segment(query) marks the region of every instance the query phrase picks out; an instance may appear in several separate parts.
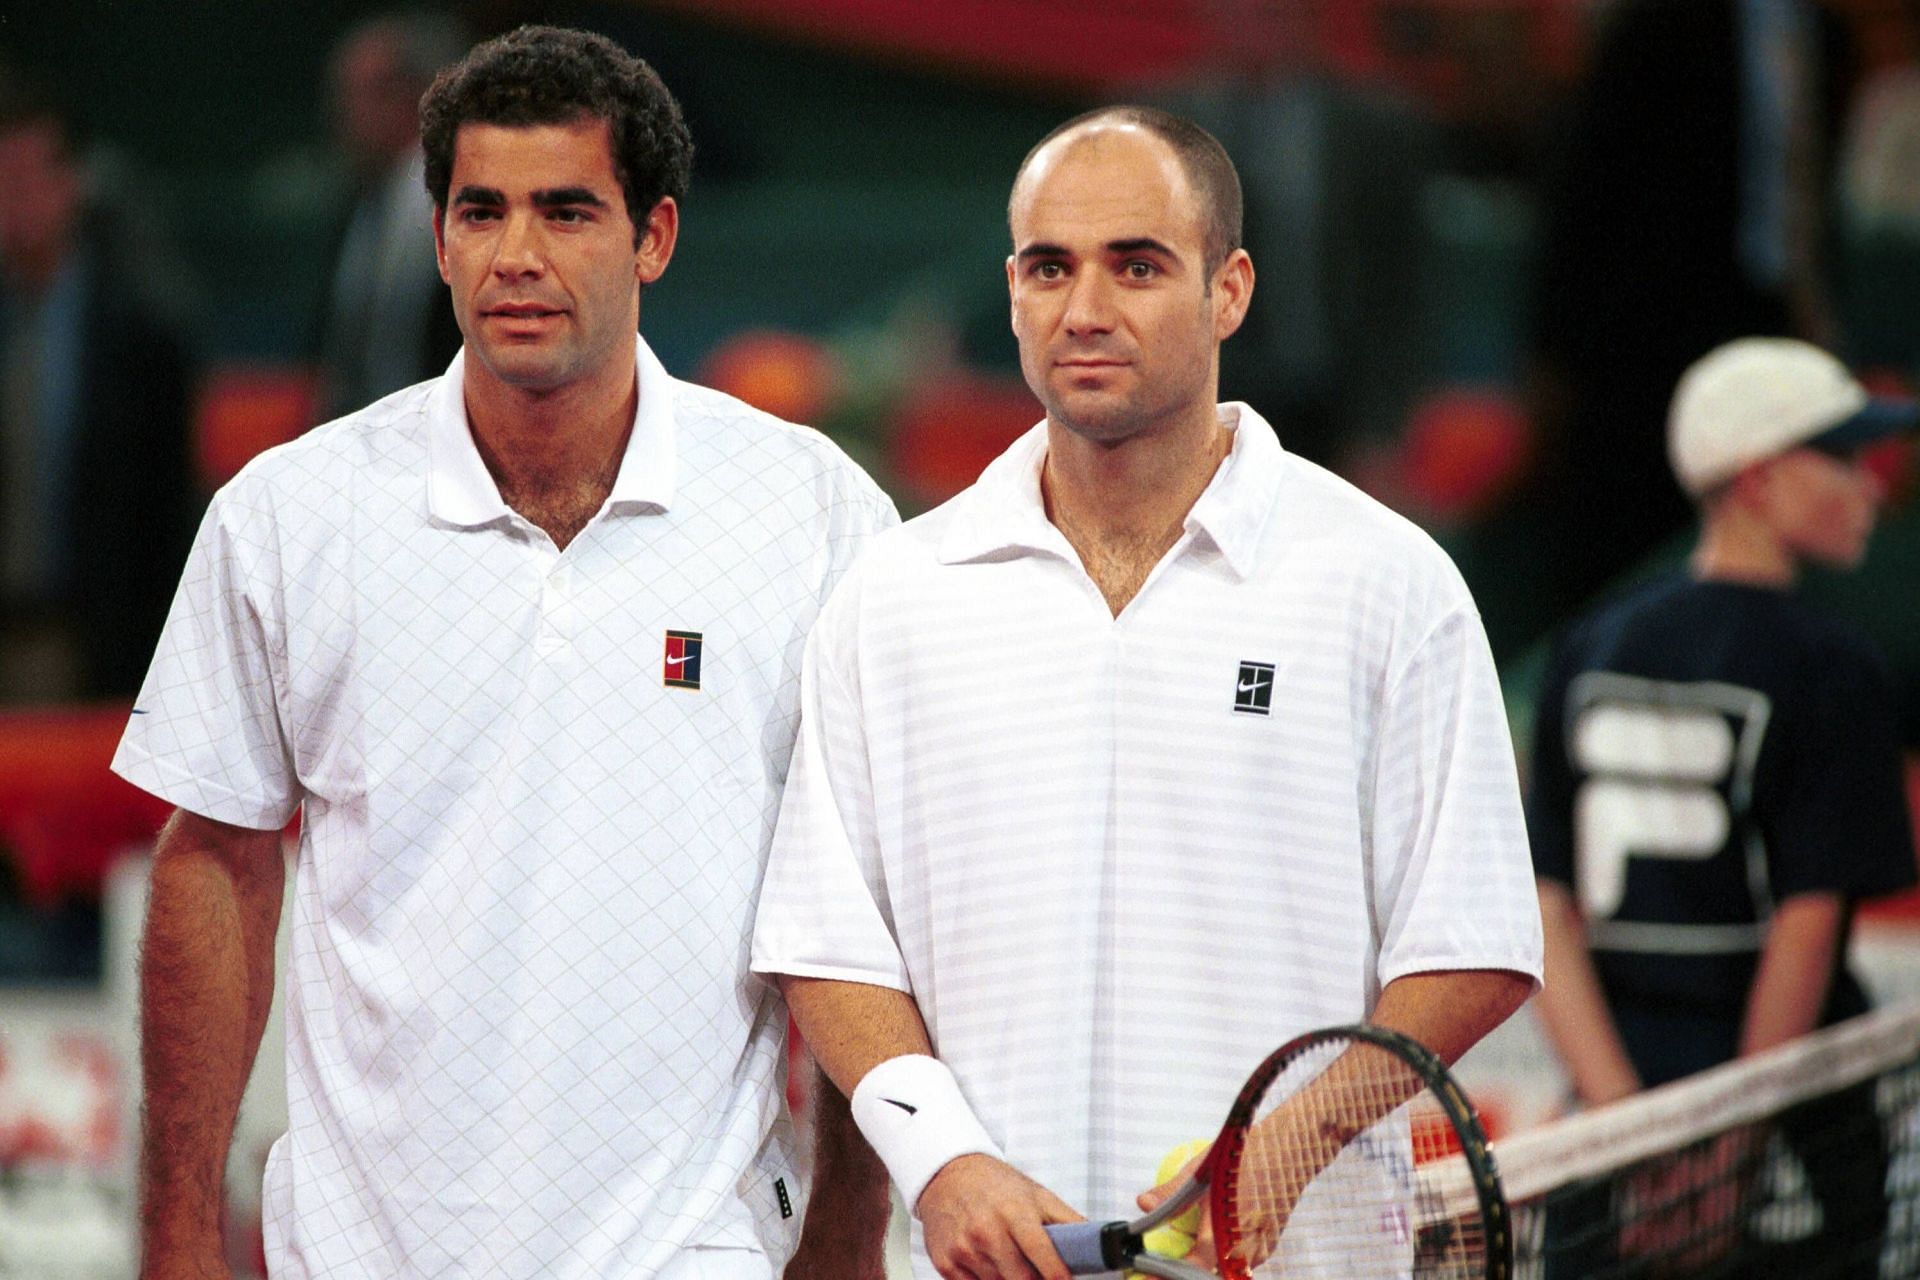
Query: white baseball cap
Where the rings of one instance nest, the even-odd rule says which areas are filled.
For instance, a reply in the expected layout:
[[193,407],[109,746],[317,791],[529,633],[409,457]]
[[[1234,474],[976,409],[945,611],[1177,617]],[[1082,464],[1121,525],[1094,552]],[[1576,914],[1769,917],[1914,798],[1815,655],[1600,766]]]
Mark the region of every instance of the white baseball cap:
[[1914,428],[1920,408],[1910,402],[1873,398],[1838,359],[1810,343],[1788,338],[1752,337],[1730,341],[1697,360],[1680,378],[1669,413],[1668,446],[1672,467],[1682,487],[1695,497],[1706,493],[1753,463],[1807,444],[1830,449],[1854,448]]

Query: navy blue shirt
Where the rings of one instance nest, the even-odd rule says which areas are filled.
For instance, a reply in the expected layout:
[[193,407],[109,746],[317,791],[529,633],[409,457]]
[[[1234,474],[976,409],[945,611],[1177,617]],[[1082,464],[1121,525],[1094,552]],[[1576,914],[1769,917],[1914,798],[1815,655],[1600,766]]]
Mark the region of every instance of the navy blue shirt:
[[[1598,974],[1641,1077],[1649,1085],[1734,1057],[1748,993],[1773,908],[1793,894],[1835,891],[1851,902],[1906,887],[1915,881],[1914,847],[1887,679],[1881,662],[1862,637],[1811,611],[1785,590],[1669,577],[1625,596],[1572,627],[1553,656],[1540,699],[1527,808],[1536,873],[1570,886],[1583,913]],[[1823,1025],[1865,1010],[1864,994],[1836,958],[1836,979],[1820,1018]]]

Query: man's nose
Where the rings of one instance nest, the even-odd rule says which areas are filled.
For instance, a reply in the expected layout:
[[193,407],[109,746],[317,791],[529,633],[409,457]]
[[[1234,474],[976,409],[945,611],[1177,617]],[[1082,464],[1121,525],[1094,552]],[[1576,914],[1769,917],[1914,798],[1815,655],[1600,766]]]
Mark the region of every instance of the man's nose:
[[537,218],[526,214],[511,213],[504,218],[499,238],[495,246],[493,269],[498,276],[515,277],[541,274],[544,269],[543,245]]
[[1075,336],[1111,331],[1114,325],[1113,284],[1101,270],[1082,271],[1071,284],[1064,321],[1067,331]]

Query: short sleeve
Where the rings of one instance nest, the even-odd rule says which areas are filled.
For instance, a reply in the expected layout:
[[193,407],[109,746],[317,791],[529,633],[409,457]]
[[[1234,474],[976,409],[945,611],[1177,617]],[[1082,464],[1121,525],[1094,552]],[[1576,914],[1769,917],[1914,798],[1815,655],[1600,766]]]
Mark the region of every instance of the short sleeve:
[[829,500],[829,514],[825,552],[825,571],[822,575],[819,599],[824,603],[854,564],[873,536],[897,525],[901,522],[894,503],[878,485],[850,459],[839,454],[840,469],[834,478],[835,489]]
[[1574,882],[1573,798],[1576,782],[1567,756],[1566,717],[1572,659],[1567,648],[1556,647],[1537,695],[1531,753],[1528,762],[1525,813],[1527,832],[1535,875],[1571,886]]
[[1756,815],[1768,842],[1775,897],[1834,890],[1858,899],[1891,892],[1915,883],[1915,849],[1888,682],[1874,656],[1847,646],[1825,650],[1808,672],[1805,699],[1796,701],[1772,728],[1769,741],[1778,753],[1755,797]]
[[1387,690],[1378,725],[1372,777],[1371,876],[1380,937],[1379,978],[1382,985],[1408,973],[1448,969],[1505,969],[1541,977],[1542,932],[1520,801],[1511,737],[1490,652],[1475,612],[1454,609],[1437,623]]
[[269,585],[275,552],[266,510],[248,510],[232,485],[214,499],[201,525],[150,668],[111,767],[126,780],[184,810],[230,824],[265,830],[285,825],[299,802],[298,784],[280,712],[275,673],[284,670],[284,630],[276,613],[280,594]]
[[850,671],[855,634],[848,582],[830,604],[808,639],[803,662],[800,731],[772,843],[752,944],[752,968],[757,972],[853,981],[908,991],[912,986],[892,929],[883,865],[875,823],[871,774],[857,685]]

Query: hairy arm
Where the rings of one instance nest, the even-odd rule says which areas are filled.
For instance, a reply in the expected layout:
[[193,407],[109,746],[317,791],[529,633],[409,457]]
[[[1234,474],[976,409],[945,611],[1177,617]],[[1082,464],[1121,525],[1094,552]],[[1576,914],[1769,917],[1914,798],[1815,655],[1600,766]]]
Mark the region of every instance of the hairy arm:
[[274,943],[282,901],[285,867],[278,831],[243,829],[178,810],[162,831],[155,851],[140,967],[141,1057],[144,1103],[142,1131],[142,1231],[145,1280],[227,1275],[219,1230],[226,1157],[238,1110],[270,1009],[274,986]]
[[814,1151],[812,1188],[798,1250],[785,1270],[785,1280],[885,1280],[884,1249],[891,1208],[887,1171],[855,1125],[847,1099],[820,1070],[813,1068],[809,1092],[814,1120]]
[[1790,897],[1779,905],[1773,916],[1746,1007],[1739,1050],[1742,1057],[1755,1054],[1808,1033],[1816,1027],[1829,992],[1845,914],[1842,896],[1832,893],[1812,893]]
[[[1244,1166],[1261,1170],[1262,1216],[1247,1244],[1251,1258],[1267,1258],[1305,1188],[1361,1133],[1419,1092],[1424,1082],[1400,1061],[1368,1045],[1353,1045],[1326,1067],[1323,1073],[1254,1125],[1248,1135]],[[1523,1003],[1534,986],[1530,975],[1503,970],[1451,970],[1408,974],[1389,982],[1368,1018],[1369,1023],[1407,1035],[1450,1065]],[[1217,1261],[1210,1213],[1202,1212],[1188,1262],[1211,1268]],[[1195,1156],[1176,1177],[1145,1192],[1137,1199],[1142,1210],[1156,1208],[1177,1188],[1200,1158]]]
[[1534,987],[1530,975],[1504,970],[1490,969],[1423,972],[1401,976],[1387,985],[1369,1018],[1372,1023],[1410,1036],[1450,1065],[1522,1005]]
[[1640,1091],[1641,1083],[1610,1013],[1587,945],[1583,921],[1570,890],[1558,881],[1542,879],[1537,883],[1543,919],[1547,984],[1540,996],[1538,1008],[1547,1033],[1570,1076],[1578,1099],[1587,1106],[1601,1106]]
[[[1044,1223],[1078,1221],[1081,1216],[1047,1190],[1004,1162],[977,1153],[951,1160],[933,1177],[910,1210],[922,1221],[929,1256],[941,1276],[956,1280],[1067,1280],[1068,1274],[1043,1232]],[[865,1074],[887,1059],[910,1054],[933,1054],[929,1035],[914,999],[904,992],[874,985],[781,975],[781,984],[795,1019],[824,1072],[850,1098]]]
[[932,1054],[931,1042],[916,1004],[910,994],[870,984],[781,975],[780,984],[800,1031],[820,1067],[842,1094],[850,1098],[865,1074],[884,1060],[907,1054]]

